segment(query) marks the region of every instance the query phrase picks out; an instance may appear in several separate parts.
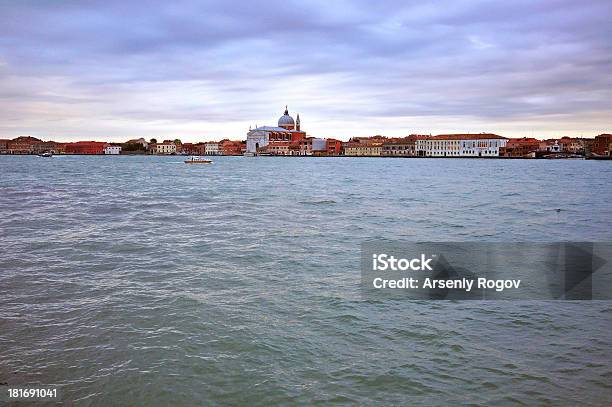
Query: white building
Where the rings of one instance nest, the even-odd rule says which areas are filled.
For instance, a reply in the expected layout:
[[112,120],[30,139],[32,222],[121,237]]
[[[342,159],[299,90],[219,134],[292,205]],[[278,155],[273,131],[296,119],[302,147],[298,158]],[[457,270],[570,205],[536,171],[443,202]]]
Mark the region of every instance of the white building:
[[218,142],[206,142],[205,145],[205,155],[220,155],[220,147]]
[[546,149],[547,151],[555,153],[558,153],[562,151],[562,147],[558,142],[556,139],[553,144],[549,144]]
[[118,155],[121,153],[122,147],[120,146],[107,146],[106,148],[105,146],[104,153],[106,155]]
[[479,134],[453,134],[423,137],[416,139],[416,150],[418,156],[433,157],[494,157],[499,156],[499,149],[506,146],[507,139],[498,135],[487,133]]
[[275,129],[278,131],[285,131],[285,129],[273,127],[263,126],[251,130],[251,128],[247,134],[246,147],[246,153],[251,154],[255,154],[259,148],[267,146],[269,143],[269,133]]
[[157,143],[155,153],[158,154],[168,155],[172,154],[176,154],[177,150],[177,147],[175,143],[171,142],[166,142],[162,143]]

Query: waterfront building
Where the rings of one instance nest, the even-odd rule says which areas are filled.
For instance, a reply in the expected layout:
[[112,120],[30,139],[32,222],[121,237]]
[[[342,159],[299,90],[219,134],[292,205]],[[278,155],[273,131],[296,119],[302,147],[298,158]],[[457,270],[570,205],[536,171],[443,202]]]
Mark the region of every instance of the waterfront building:
[[6,151],[9,154],[32,154],[39,153],[41,148],[42,140],[34,137],[26,136],[22,136],[8,141]]
[[351,155],[351,157],[354,153],[354,151],[352,148],[358,143],[350,140],[348,141],[342,142],[342,155],[347,156]]
[[310,151],[312,154],[319,153],[323,152],[327,150],[327,144],[325,139],[317,138],[312,137],[314,138],[307,138],[309,139]]
[[416,147],[417,155],[427,157],[494,157],[499,156],[500,148],[505,147],[507,142],[506,138],[494,134],[486,133],[478,134],[450,134],[422,137],[418,137],[416,141]]
[[366,142],[358,142],[350,141],[343,144],[344,154],[346,156],[381,156],[383,143],[378,141]]
[[[182,143],[180,146],[180,153],[186,155],[196,155],[198,154],[198,150],[195,144],[191,143]],[[177,153],[178,151],[178,145],[177,147]]]
[[584,143],[578,138],[573,138],[565,136],[558,140],[558,141],[562,151],[575,154],[584,154]]
[[53,153],[57,153],[56,148],[57,143],[53,141],[44,141],[38,144],[38,151],[35,153],[42,153],[46,152]]
[[54,151],[55,154],[65,154],[66,152],[66,143],[55,142]]
[[104,150],[108,143],[103,142],[89,141],[77,141],[79,142],[67,143],[65,149],[66,154],[74,154],[93,155],[104,154]]
[[279,141],[270,145],[258,150],[260,153],[264,150],[267,154],[272,155],[289,156],[300,155],[299,146],[289,141]]
[[572,138],[565,136],[559,139],[550,139],[544,140],[540,142],[540,152],[565,153],[582,154],[584,153],[586,144],[585,139]]
[[411,157],[416,155],[416,135],[412,135],[407,137],[403,138],[390,139],[383,142],[381,155],[387,157]]
[[199,142],[194,145],[195,154],[200,155],[205,155],[205,148],[206,144],[203,142]]
[[8,145],[10,141],[9,139],[0,139],[0,154],[7,154],[8,149]]
[[205,143],[205,155],[220,155],[220,153],[219,142],[211,141]]
[[121,154],[122,147],[119,145],[109,145],[104,148],[104,154],[107,155],[117,155]]
[[228,156],[235,156],[244,154],[244,141],[235,141],[224,139],[219,144],[219,150],[221,155]]
[[[246,144],[246,155],[267,154],[276,154],[282,151],[282,155],[308,155],[308,149],[309,143],[301,143],[306,137],[306,133],[301,130],[301,126],[299,113],[295,121],[286,108],[284,114],[280,117],[276,126],[260,126],[248,130]],[[284,146],[288,142],[291,146]],[[275,144],[280,148],[273,148]]]
[[540,140],[539,142],[539,146],[538,151],[541,152],[550,152],[550,146],[554,143],[550,140]]
[[507,140],[506,146],[500,148],[500,156],[509,157],[524,157],[535,154],[540,148],[540,140],[533,138],[521,137],[523,138],[511,138]]
[[357,137],[351,138],[348,142],[344,142],[342,146],[344,155],[347,156],[381,156],[384,143],[390,141],[385,137],[379,135],[372,137]]
[[269,142],[269,138],[270,132],[277,131],[283,131],[286,129],[268,127],[265,126],[261,127],[257,127],[253,129],[249,129],[247,134],[246,147],[246,154],[254,155],[261,151],[262,149],[266,148]]
[[333,139],[327,139],[326,142],[326,151],[328,156],[338,156],[342,154],[342,141],[335,139],[331,138]]
[[299,146],[297,153],[297,155],[306,156],[310,156],[315,154],[320,156],[326,149],[326,143],[324,139],[317,138],[313,137],[306,137],[296,142],[289,142]]
[[583,147],[583,154],[586,156],[590,156],[592,152],[592,147],[595,140],[593,139],[585,138],[581,138],[579,139]]
[[591,150],[594,155],[603,156],[612,156],[612,134],[601,134],[596,136],[592,146]]
[[157,143],[156,145],[155,154],[166,155],[176,154],[177,150],[177,146],[174,142],[169,140],[166,140],[162,143]]
[[559,144],[558,140],[552,139],[548,139],[550,140],[546,140],[546,144],[545,151],[553,153],[558,153],[562,152],[562,145]]

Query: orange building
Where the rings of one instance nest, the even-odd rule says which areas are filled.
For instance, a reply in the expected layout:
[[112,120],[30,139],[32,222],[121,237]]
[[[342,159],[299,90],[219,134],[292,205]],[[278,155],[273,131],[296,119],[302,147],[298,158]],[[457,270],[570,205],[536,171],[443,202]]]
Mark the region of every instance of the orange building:
[[539,139],[531,138],[524,137],[522,138],[510,138],[507,143],[505,147],[500,147],[500,156],[509,157],[523,157],[535,152],[539,151],[541,143]]
[[236,156],[244,154],[244,148],[245,142],[241,141],[234,141],[225,139],[219,142],[219,148],[221,155],[232,156]]
[[79,142],[66,143],[65,150],[66,154],[76,154],[91,155],[104,154],[104,149],[109,144],[105,142],[87,141],[77,141]]
[[342,151],[342,141],[335,139],[327,139],[327,143],[326,147],[328,157],[329,156],[337,156],[341,155]]

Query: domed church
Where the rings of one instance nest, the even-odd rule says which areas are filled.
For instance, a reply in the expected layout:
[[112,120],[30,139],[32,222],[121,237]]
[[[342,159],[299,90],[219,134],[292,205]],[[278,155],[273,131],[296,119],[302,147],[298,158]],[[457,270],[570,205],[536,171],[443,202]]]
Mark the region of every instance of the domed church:
[[288,111],[288,107],[286,106],[283,116],[280,117],[278,121],[278,127],[284,128],[288,130],[295,130],[299,131],[300,129],[300,122],[299,113],[297,116],[297,121],[294,121],[293,117],[290,116]]
[[295,120],[290,114],[286,105],[284,113],[278,120],[278,126],[256,126],[254,129],[250,128],[247,134],[247,147],[245,155],[271,154],[295,155],[299,155],[301,152],[300,142],[306,139],[306,133],[300,130],[300,118],[298,113]]

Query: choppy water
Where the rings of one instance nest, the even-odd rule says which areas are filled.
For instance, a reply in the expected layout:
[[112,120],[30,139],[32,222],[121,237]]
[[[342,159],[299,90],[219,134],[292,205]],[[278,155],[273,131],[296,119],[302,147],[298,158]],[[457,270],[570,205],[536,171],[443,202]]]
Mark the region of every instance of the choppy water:
[[47,159],[36,157],[0,157],[0,381],[12,385],[41,384],[62,386],[64,398],[79,406],[252,404],[256,405],[352,403],[369,405],[474,403],[491,404],[609,405],[612,401],[612,302],[452,302],[363,301],[359,294],[359,244],[367,239],[435,241],[542,241],[579,240],[612,241],[612,166],[609,162],[567,161],[329,158],[262,158],[218,157],[212,166],[186,166],[179,157],[65,157]]

